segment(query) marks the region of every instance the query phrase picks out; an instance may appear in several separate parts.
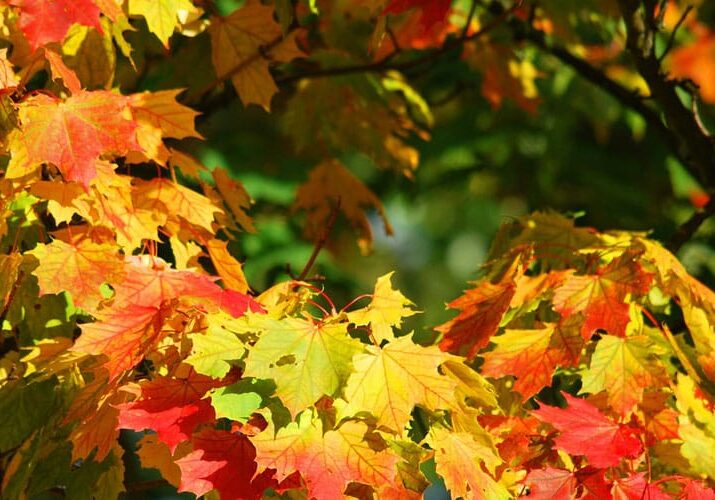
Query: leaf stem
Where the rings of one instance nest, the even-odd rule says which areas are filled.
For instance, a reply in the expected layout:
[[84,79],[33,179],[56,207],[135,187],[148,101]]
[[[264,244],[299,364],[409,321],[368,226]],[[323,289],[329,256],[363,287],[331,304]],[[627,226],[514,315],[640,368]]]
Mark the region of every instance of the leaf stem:
[[332,209],[331,213],[326,226],[323,231],[320,237],[316,242],[311,254],[303,269],[296,280],[300,281],[304,281],[314,264],[320,252],[326,243],[336,221],[339,210],[341,206],[341,198],[338,197],[335,204]]

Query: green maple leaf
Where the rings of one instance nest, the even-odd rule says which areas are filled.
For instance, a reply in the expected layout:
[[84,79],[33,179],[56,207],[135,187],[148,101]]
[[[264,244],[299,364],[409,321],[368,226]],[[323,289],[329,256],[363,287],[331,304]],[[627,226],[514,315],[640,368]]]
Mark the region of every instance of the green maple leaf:
[[262,323],[263,334],[248,355],[244,374],[251,377],[275,380],[276,386],[276,394],[293,415],[313,404],[323,395],[333,396],[351,373],[352,357],[362,351],[363,347],[361,343],[347,335],[347,323],[313,323],[309,320],[294,318],[288,318],[279,321],[266,318]]

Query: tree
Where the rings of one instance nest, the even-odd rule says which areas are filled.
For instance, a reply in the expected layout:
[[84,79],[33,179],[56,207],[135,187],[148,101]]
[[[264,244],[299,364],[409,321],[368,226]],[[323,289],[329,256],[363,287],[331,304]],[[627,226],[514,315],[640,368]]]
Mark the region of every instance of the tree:
[[[715,100],[715,11],[705,2],[638,0],[587,1],[309,0],[0,0],[2,135],[0,254],[0,461],[2,497],[114,498],[157,487],[213,498],[417,498],[428,488],[441,488],[455,498],[715,498],[715,293],[707,286],[713,275],[710,217],[715,213],[715,142],[709,132]],[[368,294],[351,280],[349,270],[368,275],[369,253],[382,234],[411,234],[405,226],[383,202],[410,195],[440,232],[407,241],[406,262],[430,239],[452,249],[432,259],[463,263],[465,253],[449,237],[477,214],[489,214],[496,198],[516,200],[506,212],[515,215],[496,230],[497,215],[482,216],[494,241],[482,259],[467,237],[467,272],[482,263],[477,279],[441,313],[445,280],[427,260],[411,261],[436,295],[417,306],[394,286],[399,275],[384,267]],[[584,221],[550,210],[586,209]]]

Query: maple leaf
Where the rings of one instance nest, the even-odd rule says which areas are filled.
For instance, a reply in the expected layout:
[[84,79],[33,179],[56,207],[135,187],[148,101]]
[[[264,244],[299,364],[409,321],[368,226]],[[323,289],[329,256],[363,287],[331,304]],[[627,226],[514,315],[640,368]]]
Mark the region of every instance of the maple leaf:
[[372,231],[365,211],[365,207],[372,207],[376,209],[382,220],[387,234],[393,234],[381,201],[365,185],[336,160],[329,160],[320,164],[311,171],[308,181],[299,187],[293,208],[305,210],[307,214],[305,233],[308,238],[316,240],[322,236],[335,210],[340,210],[357,230],[360,236],[358,242],[364,253],[372,246]]
[[68,90],[73,94],[81,92],[82,86],[75,72],[66,66],[62,59],[61,55],[45,48],[43,51],[45,57],[49,64],[53,79],[61,79]]
[[177,97],[184,89],[175,89],[152,92],[145,92],[129,96],[129,104],[132,109],[134,117],[138,123],[146,123],[161,131],[162,136],[180,139],[189,137],[204,138],[195,130],[194,123],[195,117],[200,114],[192,109],[177,102]]
[[193,366],[198,373],[218,378],[224,377],[229,372],[231,365],[229,361],[241,359],[246,351],[244,343],[236,334],[224,326],[221,316],[217,319],[215,315],[210,315],[208,328],[204,334],[195,333],[191,335],[192,347],[191,353],[184,361]]
[[123,308],[114,309],[95,313],[97,322],[81,325],[82,333],[73,346],[71,351],[95,355],[103,354],[107,356],[107,360],[104,364],[113,380],[127,370],[131,369],[144,358],[146,352],[150,350],[163,335],[161,328],[165,311],[152,307],[142,306],[134,304]]
[[37,181],[30,186],[30,192],[34,195],[49,202],[47,209],[57,224],[65,222],[69,224],[75,214],[78,214],[86,218],[90,218],[90,207],[85,196],[85,192],[80,184],[72,182]]
[[437,24],[445,22],[446,18],[451,6],[451,0],[391,0],[383,12],[385,14],[399,14],[413,8],[419,8],[422,12],[420,18],[420,24],[424,32],[428,32]]
[[589,367],[583,375],[583,386],[580,392],[595,394],[603,390],[607,392],[609,405],[620,415],[625,416],[638,404],[643,400],[644,389],[657,386],[658,383],[664,383],[667,379],[664,367],[657,360],[653,354],[654,347],[653,342],[644,336],[631,336],[622,338],[609,335],[605,335],[598,342],[592,355]]
[[187,378],[160,377],[141,384],[141,398],[136,401],[116,406],[120,411],[118,417],[118,428],[132,429],[138,431],[150,429],[156,432],[159,439],[168,445],[172,454],[179,444],[189,439],[197,425],[215,420],[215,413],[208,399],[202,399],[208,389],[221,385],[219,381],[197,374],[190,373]]
[[149,429],[156,431],[159,439],[167,444],[172,452],[176,449],[177,445],[189,438],[196,426],[202,423],[213,421],[215,417],[214,411],[209,401],[205,400],[181,406],[173,406],[163,409],[163,405],[158,405],[152,400],[124,404],[117,407],[120,411],[118,418],[118,428],[138,431]]
[[189,137],[203,138],[194,128],[194,119],[199,113],[188,107],[177,103],[176,96],[184,90],[181,89],[152,92],[145,92],[129,96],[129,102],[135,120],[137,124],[137,135],[138,141],[147,157],[164,165],[171,154],[162,141],[162,138],[172,138],[181,139]]
[[249,195],[242,184],[232,179],[224,169],[214,169],[211,173],[218,191],[224,203],[237,223],[247,232],[255,233],[256,229],[251,219],[246,213],[246,209],[250,208],[252,201]]
[[15,88],[19,84],[19,80],[16,74],[12,64],[7,58],[7,47],[0,50],[0,90]]
[[102,179],[98,177],[90,192],[97,214],[90,218],[96,226],[103,226],[114,231],[117,242],[128,254],[132,250],[141,246],[144,240],[158,240],[158,227],[164,222],[154,213],[150,210],[137,207],[134,202],[133,197],[135,187],[131,185],[131,177],[122,175],[115,175],[108,179]]
[[216,298],[223,291],[215,283],[215,278],[187,270],[172,270],[167,263],[159,258],[146,255],[127,257],[126,278],[115,287],[115,295],[112,303],[116,309],[134,305],[157,308],[163,303],[174,299],[191,297],[202,298]]
[[109,244],[98,244],[86,239],[71,245],[57,239],[49,244],[40,244],[27,254],[34,255],[39,261],[39,266],[32,272],[38,279],[41,294],[69,292],[75,304],[88,311],[93,311],[103,298],[100,287],[104,283],[114,284],[124,279],[125,273],[123,259],[118,255],[116,246]]
[[334,396],[350,374],[353,356],[363,351],[362,343],[348,336],[346,323],[327,323],[317,324],[305,319],[287,318],[278,321],[264,316],[257,325],[261,331],[260,338],[250,350],[246,362],[244,375],[257,378],[272,379],[276,382],[276,394],[293,416],[312,404],[324,395]]
[[614,422],[605,416],[585,400],[573,397],[568,394],[563,394],[569,406],[565,409],[542,405],[541,409],[531,412],[538,418],[553,425],[561,434],[554,441],[557,447],[573,455],[585,455],[593,467],[604,468],[618,465],[622,458],[636,458],[643,452],[643,445],[638,436],[638,432],[635,428]]
[[206,247],[213,264],[225,287],[244,293],[248,292],[248,285],[240,263],[230,254],[227,247],[228,242],[215,239],[211,239],[206,243]]
[[134,15],[143,16],[147,23],[149,30],[156,35],[165,47],[169,47],[168,41],[178,24],[178,18],[180,11],[191,11],[196,9],[189,0],[129,0],[128,7],[129,15]]
[[429,441],[430,445],[435,451],[436,472],[445,480],[446,486],[453,498],[461,497],[466,498],[506,498],[510,496],[508,490],[482,469],[482,465],[494,474],[497,466],[503,463],[489,439],[486,435],[477,436],[464,432],[457,432],[435,427],[430,430]]
[[491,341],[496,344],[495,349],[482,355],[486,360],[481,371],[486,376],[498,377],[513,375],[517,378],[514,388],[526,400],[540,391],[543,387],[551,385],[551,379],[555,368],[577,366],[584,343],[579,331],[580,321],[566,320],[561,325],[551,324],[539,329],[527,330],[515,330],[507,329],[504,334],[492,338]]
[[127,401],[127,394],[116,391],[116,385],[110,381],[106,370],[94,370],[93,375],[93,380],[80,389],[71,404],[64,417],[64,424],[75,424],[68,438],[73,443],[72,454],[72,462],[86,458],[95,450],[94,459],[100,461],[109,454],[116,442],[118,436],[117,423],[117,418],[119,411],[113,406]]
[[515,263],[497,284],[485,280],[478,283],[475,288],[469,289],[461,296],[448,304],[449,308],[461,310],[459,314],[449,321],[435,328],[443,337],[439,345],[443,350],[460,354],[464,353],[468,359],[473,358],[479,350],[487,346],[491,338],[497,331],[503,315],[508,309],[515,292],[515,282],[516,266]]
[[181,470],[181,480],[178,492],[190,491],[198,496],[203,495],[216,488],[222,498],[233,499],[261,499],[264,489],[277,486],[277,482],[272,479],[273,472],[265,472],[255,475],[257,467],[255,460],[256,452],[254,447],[246,436],[221,430],[205,429],[192,437],[193,451],[175,462]]
[[301,414],[297,422],[293,422],[282,428],[274,436],[271,427],[251,439],[256,448],[258,465],[267,470],[275,469],[277,477],[280,481],[298,470],[306,483],[309,498],[326,499],[341,498],[348,483],[355,482],[371,486],[377,491],[386,486],[395,486],[397,456],[388,449],[376,452],[364,438],[368,429],[366,423],[353,421],[346,422],[336,429],[323,432],[323,426],[320,419],[316,418],[310,410]]
[[92,0],[11,0],[10,4],[20,8],[20,18],[19,25],[33,51],[42,45],[52,42],[61,42],[72,25],[76,23],[102,30],[99,17],[100,11]]
[[576,491],[577,481],[572,472],[547,466],[545,469],[535,470],[530,471],[524,481],[524,483],[529,489],[528,497],[537,500],[570,500],[574,495]]
[[680,482],[684,485],[681,493],[681,497],[690,500],[715,500],[715,490],[706,486],[703,482],[688,478],[680,478]]
[[523,109],[531,113],[535,113],[540,102],[535,80],[539,73],[535,66],[528,60],[518,59],[512,47],[491,43],[488,48],[483,44],[466,44],[463,56],[469,65],[483,73],[483,79],[481,89],[482,94],[495,110],[500,108],[505,98],[511,99]]
[[703,27],[700,31],[695,41],[690,44],[676,48],[670,55],[668,64],[670,72],[674,77],[689,78],[698,84],[700,95],[705,102],[715,103],[715,63],[713,62],[715,54],[715,33]]
[[679,423],[678,432],[682,440],[680,448],[680,454],[687,459],[693,471],[711,477],[715,477],[715,458],[711,451],[715,446],[715,414],[710,403],[699,397],[700,390],[692,379],[679,373],[677,377],[677,384],[674,389],[679,415],[678,419]]
[[178,489],[181,479],[181,469],[174,462],[172,458],[172,454],[166,444],[158,440],[157,436],[153,434],[147,434],[138,441],[136,453],[140,460],[142,468],[154,468],[159,470],[163,479]]
[[630,320],[629,305],[625,300],[631,295],[643,295],[649,291],[653,275],[645,271],[630,252],[599,268],[594,275],[569,275],[555,291],[553,299],[554,309],[565,317],[580,312],[584,312],[585,318],[582,328],[583,339],[588,341],[597,330],[604,330],[610,334],[622,337],[626,334],[626,327]]
[[371,303],[366,307],[352,311],[348,313],[348,320],[358,326],[370,325],[372,334],[378,345],[384,340],[394,340],[393,327],[400,327],[403,318],[414,315],[416,311],[410,308],[414,304],[399,291],[392,288],[391,279],[394,271],[378,278],[374,290]]
[[456,408],[455,390],[458,383],[453,379],[440,374],[438,369],[441,364],[449,360],[457,360],[454,356],[442,352],[436,347],[423,347],[413,343],[410,336],[398,338],[381,349],[374,346],[367,346],[367,354],[357,354],[353,359],[354,372],[348,380],[344,393],[348,403],[339,413],[344,416],[351,415],[365,411],[377,417],[378,424],[383,425],[394,431],[400,432],[411,418],[410,414],[415,405],[422,405],[431,410]]
[[21,125],[21,137],[31,161],[53,163],[60,169],[66,180],[77,181],[87,188],[91,180],[96,177],[95,161],[101,154],[108,153],[124,154],[139,147],[136,141],[135,133],[136,125],[130,118],[127,98],[107,91],[81,91],[62,101],[44,94],[35,94],[18,105]]
[[214,205],[209,199],[194,191],[168,179],[159,178],[151,181],[137,183],[133,199],[136,207],[148,210],[161,214],[167,214],[171,217],[178,216],[190,223],[206,230],[213,234],[212,224],[215,218],[214,214],[223,210]]
[[667,500],[672,499],[672,496],[667,494],[656,485],[649,483],[645,477],[645,473],[642,472],[633,474],[628,477],[615,479],[611,491],[612,496],[614,500]]
[[280,25],[273,20],[273,7],[264,6],[257,0],[248,0],[245,4],[227,17],[213,18],[209,31],[212,43],[212,58],[219,80],[230,78],[242,102],[246,105],[254,103],[269,111],[272,97],[278,90],[269,71],[269,66],[271,61],[286,62],[304,55],[295,44],[296,31],[283,38]]

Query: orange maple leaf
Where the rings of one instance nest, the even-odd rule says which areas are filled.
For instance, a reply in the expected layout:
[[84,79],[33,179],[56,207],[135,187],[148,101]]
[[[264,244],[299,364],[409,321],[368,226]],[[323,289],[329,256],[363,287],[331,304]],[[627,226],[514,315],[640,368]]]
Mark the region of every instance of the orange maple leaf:
[[97,173],[95,162],[101,154],[109,153],[124,154],[130,151],[139,149],[135,134],[136,124],[131,118],[128,106],[128,98],[108,91],[80,91],[63,101],[45,94],[37,94],[28,98],[18,105],[22,133],[20,137],[24,144],[30,161],[52,163],[59,168],[66,180],[76,180],[88,189],[90,181],[96,177]]

